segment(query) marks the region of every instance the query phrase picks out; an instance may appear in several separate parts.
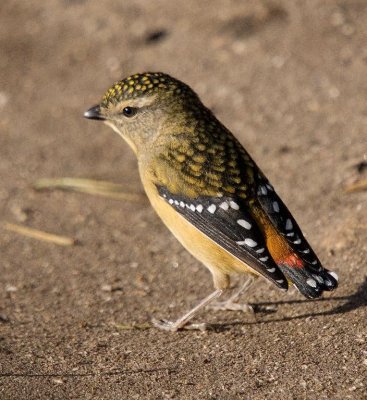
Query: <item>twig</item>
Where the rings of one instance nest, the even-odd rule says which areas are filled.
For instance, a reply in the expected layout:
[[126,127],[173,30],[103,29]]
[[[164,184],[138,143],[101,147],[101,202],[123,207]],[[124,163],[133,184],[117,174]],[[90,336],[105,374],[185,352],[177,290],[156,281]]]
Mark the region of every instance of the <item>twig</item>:
[[148,323],[144,323],[140,324],[136,323],[128,324],[122,324],[114,323],[113,326],[120,330],[146,330],[152,328],[152,325]]
[[33,188],[37,190],[56,189],[67,190],[91,194],[115,199],[136,202],[144,202],[145,199],[143,195],[135,193],[130,193],[123,190],[124,189],[123,185],[105,181],[100,181],[88,179],[76,178],[67,178],[44,179],[40,179],[33,184]]
[[33,238],[39,240],[53,243],[58,245],[65,246],[70,246],[74,245],[76,241],[73,239],[68,237],[52,234],[42,231],[27,227],[6,222],[4,224],[4,228],[22,235]]
[[360,191],[367,190],[367,180],[361,180],[357,182],[346,187],[344,188],[345,192],[350,193]]

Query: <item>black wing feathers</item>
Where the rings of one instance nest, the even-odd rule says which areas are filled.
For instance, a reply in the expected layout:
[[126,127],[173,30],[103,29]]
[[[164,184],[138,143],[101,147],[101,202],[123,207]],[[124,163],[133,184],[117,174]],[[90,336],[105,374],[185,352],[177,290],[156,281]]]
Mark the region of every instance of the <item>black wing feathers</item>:
[[279,264],[280,268],[284,273],[307,298],[315,298],[320,296],[324,290],[328,291],[333,290],[338,286],[337,275],[323,268],[318,258],[304,237],[297,223],[285,205],[265,177],[260,176],[257,191],[257,197],[260,204],[272,223],[281,235],[285,238],[292,249],[304,263],[303,268],[294,268],[285,264]]
[[281,288],[287,289],[288,285],[287,281],[279,268],[271,257],[266,247],[264,239],[255,221],[240,199],[225,197],[217,197],[215,198],[203,196],[195,199],[188,199],[181,195],[173,195],[165,187],[157,187],[159,194],[179,213],[193,225],[226,250]]
[[267,214],[269,218],[278,231],[287,241],[290,246],[299,256],[302,260],[311,265],[314,270],[317,271],[322,268],[320,262],[311,247],[303,236],[302,232],[297,223],[283,202],[268,182],[263,181],[259,184],[257,192],[257,197],[260,204],[263,209]]

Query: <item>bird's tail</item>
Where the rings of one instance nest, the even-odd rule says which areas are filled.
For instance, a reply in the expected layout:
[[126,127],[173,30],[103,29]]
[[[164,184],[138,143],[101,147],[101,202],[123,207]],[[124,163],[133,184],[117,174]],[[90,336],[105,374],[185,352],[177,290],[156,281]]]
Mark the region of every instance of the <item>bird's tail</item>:
[[[262,207],[254,207],[253,211],[256,219],[261,222],[269,251],[273,259],[290,283],[294,284],[303,295],[308,298],[317,298],[321,296],[324,291],[331,291],[337,288],[338,284],[338,278],[336,273],[323,268],[316,255],[304,237],[296,222],[279,198],[279,197],[274,197],[276,203],[279,208],[279,212],[273,213],[266,213]],[[276,214],[279,219],[281,214],[284,214],[287,222],[282,224],[273,216]],[[275,191],[271,194],[275,196]],[[286,228],[281,230],[282,226]]]
[[324,291],[331,291],[337,288],[338,284],[338,277],[336,273],[319,266],[317,268],[311,264],[306,262],[293,253],[282,259],[276,261],[278,266],[290,282],[294,284],[303,295],[308,298],[317,298],[321,296]]

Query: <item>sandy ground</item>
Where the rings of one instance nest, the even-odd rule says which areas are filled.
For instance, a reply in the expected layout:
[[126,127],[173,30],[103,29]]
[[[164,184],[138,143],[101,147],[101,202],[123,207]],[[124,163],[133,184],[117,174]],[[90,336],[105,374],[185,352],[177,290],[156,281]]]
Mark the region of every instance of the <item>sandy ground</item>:
[[[83,0],[3,1],[0,8],[0,233],[0,399],[367,399],[366,277],[367,235],[366,192],[345,193],[344,186],[366,177],[367,131],[366,95],[367,91],[367,5],[365,0],[254,1],[147,1]],[[145,201],[122,201],[63,191],[35,192],[31,184],[39,178],[78,177],[120,182],[128,192],[142,193],[134,156],[122,140],[105,126],[81,118],[85,109],[97,102],[111,83],[131,73],[146,70],[167,72],[190,84],[250,151],[281,194],[326,266],[339,272],[340,289],[318,301],[308,301],[292,290],[288,295],[260,281],[247,293],[247,300],[255,306],[256,314],[205,311],[197,319],[213,323],[212,331],[167,333],[148,326],[151,316],[176,318],[213,289],[210,274],[177,243]],[[4,221],[78,239],[78,245],[66,247],[25,237],[5,229]]]

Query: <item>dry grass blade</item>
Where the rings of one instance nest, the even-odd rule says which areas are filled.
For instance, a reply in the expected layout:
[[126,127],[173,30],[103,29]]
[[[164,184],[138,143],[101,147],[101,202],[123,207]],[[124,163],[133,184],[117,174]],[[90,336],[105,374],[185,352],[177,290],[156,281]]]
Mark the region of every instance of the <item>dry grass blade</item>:
[[139,323],[125,324],[120,324],[116,323],[112,325],[120,330],[145,330],[150,329],[152,328],[151,324],[147,323],[137,324]]
[[360,191],[367,190],[367,180],[361,180],[357,182],[347,186],[344,190],[348,193],[356,192]]
[[54,179],[40,179],[33,184],[33,187],[37,190],[57,189],[81,192],[115,199],[136,202],[144,202],[145,198],[142,194],[130,193],[123,190],[124,189],[122,185],[110,182],[78,178],[58,178]]
[[19,225],[5,222],[4,228],[22,235],[33,238],[39,240],[53,243],[58,245],[65,246],[72,246],[77,242],[73,239],[68,237],[52,234],[42,231],[27,227]]

